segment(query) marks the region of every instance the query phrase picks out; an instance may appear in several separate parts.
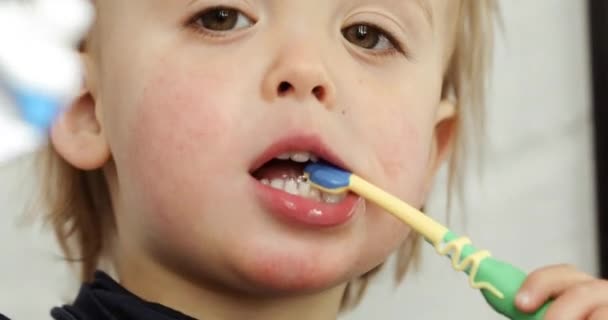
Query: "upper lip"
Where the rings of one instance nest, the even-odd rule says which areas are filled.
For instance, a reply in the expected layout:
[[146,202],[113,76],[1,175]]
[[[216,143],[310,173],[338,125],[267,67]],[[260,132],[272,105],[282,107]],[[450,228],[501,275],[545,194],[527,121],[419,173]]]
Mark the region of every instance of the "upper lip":
[[293,135],[282,138],[272,144],[258,157],[254,161],[250,169],[250,173],[252,173],[259,169],[266,163],[274,159],[280,155],[291,152],[308,152],[319,157],[320,159],[346,170],[350,170],[344,161],[330,149],[320,136],[312,134],[307,135]]

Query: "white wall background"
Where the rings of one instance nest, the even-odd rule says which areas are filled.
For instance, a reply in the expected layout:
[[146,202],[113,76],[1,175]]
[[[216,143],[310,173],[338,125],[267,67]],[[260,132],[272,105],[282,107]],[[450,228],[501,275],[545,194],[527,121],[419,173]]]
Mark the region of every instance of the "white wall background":
[[[472,171],[465,190],[466,208],[452,212],[455,230],[467,232],[478,246],[491,249],[493,254],[529,270],[548,264],[565,262],[579,265],[583,270],[593,273],[597,271],[595,235],[589,83],[588,68],[586,1],[558,0],[502,0],[501,4],[505,27],[504,35],[498,38],[493,80],[493,89],[490,95],[487,129],[489,144],[485,145],[481,180]],[[33,198],[32,159],[25,158],[0,169],[0,309],[15,319],[47,319],[49,307],[72,296],[75,284],[61,260],[52,236],[37,223],[33,228],[20,215]],[[464,275],[452,272],[446,259],[435,256],[432,250],[426,246],[421,270],[409,275],[404,284],[395,289],[390,271],[382,273],[373,284],[365,301],[356,311],[345,316],[346,320],[373,319],[465,319],[478,320],[501,319],[486,306],[478,293],[468,288]],[[445,190],[443,177],[439,183],[429,211],[440,220],[445,221],[444,202]],[[463,211],[468,222],[464,226]]]

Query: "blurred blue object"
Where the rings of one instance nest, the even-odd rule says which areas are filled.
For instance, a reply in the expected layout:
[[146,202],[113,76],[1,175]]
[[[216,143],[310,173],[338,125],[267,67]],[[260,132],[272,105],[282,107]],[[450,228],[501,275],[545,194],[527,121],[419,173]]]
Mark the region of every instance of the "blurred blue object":
[[45,137],[55,120],[77,95],[82,85],[82,66],[77,48],[88,30],[94,17],[94,8],[89,0],[0,0],[0,164],[27,152],[33,151],[37,146],[46,141]]
[[19,90],[14,90],[13,94],[15,102],[19,106],[21,115],[25,121],[39,130],[46,131],[50,128],[54,120],[58,115],[61,108],[61,102],[52,96],[43,94],[35,91],[30,91],[22,88]]

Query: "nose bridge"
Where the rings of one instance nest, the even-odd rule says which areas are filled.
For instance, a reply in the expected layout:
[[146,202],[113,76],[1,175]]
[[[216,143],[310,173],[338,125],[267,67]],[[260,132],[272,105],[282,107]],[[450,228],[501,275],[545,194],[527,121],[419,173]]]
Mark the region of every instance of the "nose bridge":
[[307,96],[310,91],[317,86],[326,86],[328,81],[328,77],[325,64],[318,49],[309,44],[295,43],[291,46],[284,49],[283,56],[278,63],[283,65],[278,68],[285,68],[283,80],[291,83],[294,88],[294,93],[298,96]]
[[321,40],[313,31],[306,32],[306,28],[295,28],[284,31],[281,39],[273,39],[277,49],[266,75],[263,86],[264,96],[270,100],[289,97],[301,100],[315,99],[327,107],[331,107],[334,102],[335,89],[322,51]]

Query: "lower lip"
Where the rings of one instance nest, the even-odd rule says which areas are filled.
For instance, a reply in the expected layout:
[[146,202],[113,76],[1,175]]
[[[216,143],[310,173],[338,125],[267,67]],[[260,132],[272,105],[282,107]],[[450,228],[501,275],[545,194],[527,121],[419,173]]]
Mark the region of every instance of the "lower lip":
[[263,184],[253,178],[256,184],[256,192],[263,204],[269,211],[286,220],[310,227],[323,228],[336,227],[347,223],[354,216],[357,207],[361,198],[351,192],[339,203],[335,204],[321,203],[314,200],[290,194]]

